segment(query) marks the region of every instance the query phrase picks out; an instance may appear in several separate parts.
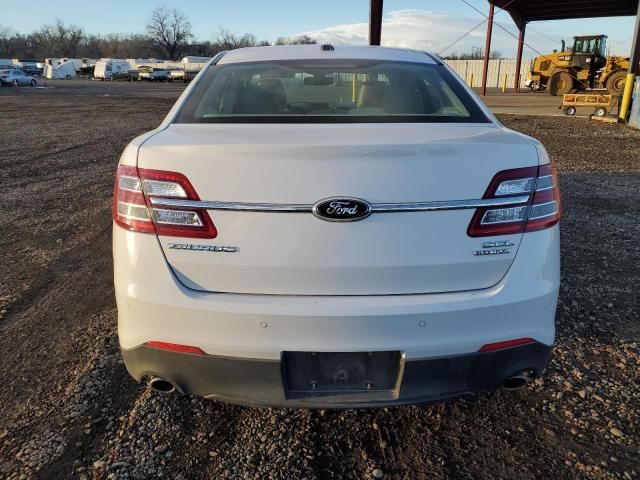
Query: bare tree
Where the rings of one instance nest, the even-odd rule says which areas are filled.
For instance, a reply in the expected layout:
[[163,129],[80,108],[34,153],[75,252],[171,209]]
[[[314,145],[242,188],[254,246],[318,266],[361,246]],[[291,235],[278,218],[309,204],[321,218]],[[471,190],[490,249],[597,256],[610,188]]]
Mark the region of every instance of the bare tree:
[[278,37],[275,43],[277,45],[291,45],[312,44],[317,44],[316,40],[307,35],[300,35],[295,37]]
[[[177,59],[185,55],[212,56],[221,51],[245,47],[264,46],[271,45],[268,40],[259,40],[253,33],[236,34],[221,27],[212,40],[199,41],[192,35],[190,24],[186,17],[179,12],[162,7],[153,11],[145,34],[122,34],[118,33],[102,34],[85,34],[82,28],[74,25],[67,25],[61,20],[57,20],[52,24],[44,25],[38,30],[32,33],[19,33],[8,27],[0,24],[0,58],[14,58],[80,57],[97,58],[105,57],[124,58],[145,58],[160,56],[166,58]],[[314,39],[306,35],[291,37],[279,37],[276,44],[304,44],[317,43]]]
[[[444,59],[449,60],[477,60],[484,59],[484,55],[479,48],[475,48],[469,53],[463,53],[459,54],[456,52],[443,56]],[[498,59],[502,58],[502,54],[498,51],[491,51],[489,57],[492,60]]]
[[32,35],[41,50],[48,52],[49,55],[63,57],[76,57],[79,46],[84,36],[83,28],[73,25],[66,26],[62,20],[57,19],[53,25],[45,25],[37,32]]
[[264,45],[264,42],[258,42],[256,36],[250,33],[246,33],[240,36],[229,31],[221,27],[214,38],[213,45],[215,51],[231,50],[239,48],[250,47]]
[[13,54],[13,41],[17,33],[11,29],[0,24],[0,57],[11,57]]
[[147,33],[153,46],[172,60],[178,59],[192,37],[191,24],[185,15],[175,9],[170,10],[165,7],[158,7],[153,11],[150,19],[146,27]]

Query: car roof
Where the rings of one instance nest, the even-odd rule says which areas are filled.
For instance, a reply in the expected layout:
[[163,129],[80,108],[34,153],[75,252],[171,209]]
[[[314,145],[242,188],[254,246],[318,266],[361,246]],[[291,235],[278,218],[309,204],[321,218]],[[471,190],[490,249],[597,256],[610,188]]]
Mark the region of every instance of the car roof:
[[242,48],[229,51],[219,60],[217,64],[224,64],[261,61],[286,60],[344,59],[359,60],[389,60],[435,64],[439,62],[432,56],[423,51],[375,46],[343,46],[339,45],[331,46],[316,44],[310,45],[286,45]]

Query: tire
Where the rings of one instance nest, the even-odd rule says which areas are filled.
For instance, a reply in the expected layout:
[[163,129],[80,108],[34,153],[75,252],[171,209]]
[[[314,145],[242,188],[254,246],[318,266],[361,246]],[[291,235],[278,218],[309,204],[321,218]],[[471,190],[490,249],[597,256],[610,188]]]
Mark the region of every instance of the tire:
[[574,106],[567,106],[564,110],[565,115],[570,116],[574,116],[576,112],[576,107]]
[[543,90],[544,87],[542,85],[540,81],[534,81],[530,83],[529,87],[532,92],[535,92]]
[[609,75],[606,81],[606,88],[608,92],[614,95],[619,95],[623,92],[626,78],[627,72],[623,70],[618,70]]
[[599,107],[594,110],[594,114],[593,115],[597,117],[602,117],[606,116],[607,112],[607,109],[603,107]]
[[561,71],[553,74],[550,79],[548,85],[549,93],[554,96],[563,95],[570,92],[574,89],[574,78],[567,72]]
[[34,79],[32,79],[30,83],[30,84],[32,87],[36,87],[37,83],[38,82]]
[[65,77],[66,80],[71,80],[71,75],[67,74]]

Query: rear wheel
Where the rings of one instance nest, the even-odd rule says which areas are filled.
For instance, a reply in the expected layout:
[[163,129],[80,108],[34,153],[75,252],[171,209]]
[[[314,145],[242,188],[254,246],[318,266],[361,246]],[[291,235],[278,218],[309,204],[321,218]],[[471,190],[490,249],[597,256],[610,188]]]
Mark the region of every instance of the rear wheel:
[[622,70],[611,73],[606,82],[606,87],[609,93],[615,95],[619,95],[623,91],[625,83],[627,73]]
[[607,113],[607,112],[606,108],[602,107],[599,107],[594,110],[594,116],[599,117],[604,117]]
[[554,96],[561,95],[568,93],[574,88],[574,80],[572,76],[567,72],[555,72],[550,78],[548,87],[549,89],[549,93]]
[[540,81],[532,81],[529,86],[530,90],[534,92],[539,91],[543,89],[543,87]]
[[35,87],[37,83],[35,79],[32,79],[30,83],[32,87]]
[[565,108],[564,113],[569,116],[571,116],[575,115],[576,111],[576,108],[573,106],[569,106]]

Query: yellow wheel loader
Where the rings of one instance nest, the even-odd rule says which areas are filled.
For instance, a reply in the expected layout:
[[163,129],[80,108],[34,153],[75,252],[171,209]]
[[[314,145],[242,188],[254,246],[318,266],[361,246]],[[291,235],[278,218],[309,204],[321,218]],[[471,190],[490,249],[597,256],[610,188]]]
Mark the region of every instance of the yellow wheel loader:
[[525,85],[534,91],[546,89],[554,96],[590,89],[605,89],[610,93],[617,96],[623,91],[626,75],[629,65],[629,58],[617,56],[605,56],[607,35],[574,36],[574,43],[572,48],[567,50],[563,40],[561,51],[539,56],[534,59],[531,71],[528,73]]

